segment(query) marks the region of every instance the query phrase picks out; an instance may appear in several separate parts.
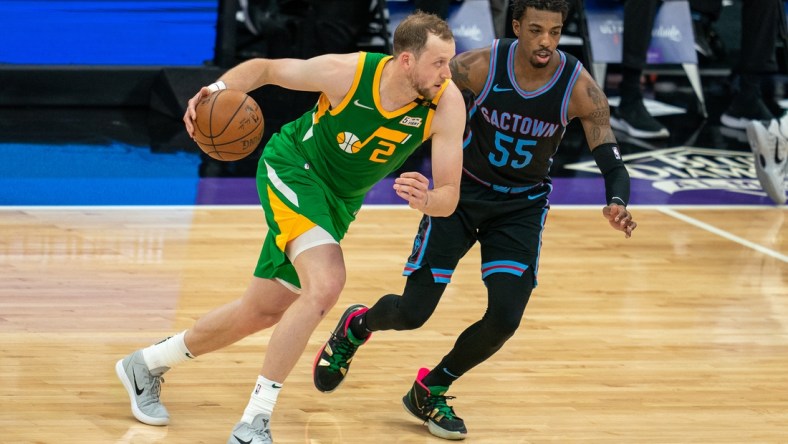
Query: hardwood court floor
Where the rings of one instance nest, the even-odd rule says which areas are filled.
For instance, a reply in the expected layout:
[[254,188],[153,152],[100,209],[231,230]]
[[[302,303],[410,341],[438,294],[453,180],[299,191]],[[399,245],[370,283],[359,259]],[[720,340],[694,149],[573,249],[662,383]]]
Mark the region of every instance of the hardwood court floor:
[[[553,208],[545,230],[539,282],[519,331],[498,354],[466,375],[452,388],[453,404],[469,428],[468,443],[788,443],[788,240],[785,208],[633,208],[640,226],[631,240],[609,229],[596,208]],[[271,332],[264,331],[168,372],[162,394],[173,418],[170,427],[145,427],[131,416],[126,393],[114,375],[114,363],[130,351],[187,328],[205,311],[237,297],[246,285],[264,233],[262,213],[257,207],[62,208],[0,208],[0,443],[223,443],[244,409]],[[347,304],[358,302],[372,304],[381,294],[400,291],[405,279],[399,276],[420,216],[410,209],[364,208],[344,243],[349,278],[342,298],[315,332],[306,351],[281,393],[272,426],[277,443],[444,443],[401,409],[400,398],[409,389],[418,367],[434,365],[452,345],[457,333],[483,313],[485,300],[476,248],[465,259],[432,319],[419,331],[378,333],[359,351],[348,380],[335,394],[317,393],[311,382],[311,361]]]

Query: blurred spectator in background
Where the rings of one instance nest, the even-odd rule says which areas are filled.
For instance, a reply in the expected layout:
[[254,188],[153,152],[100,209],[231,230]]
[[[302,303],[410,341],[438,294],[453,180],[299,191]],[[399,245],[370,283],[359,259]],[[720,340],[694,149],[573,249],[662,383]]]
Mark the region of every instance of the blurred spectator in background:
[[509,8],[510,4],[509,0],[490,0],[490,7],[493,23],[493,27],[495,38],[500,39],[506,37],[506,30],[510,27],[507,21],[507,9]]
[[647,53],[651,40],[653,26],[658,6],[662,4],[661,0],[625,0],[624,5],[624,27],[622,39],[622,81],[620,85],[620,104],[611,115],[610,123],[613,128],[624,132],[633,137],[644,139],[666,138],[670,135],[669,131],[648,112],[645,106],[641,89],[641,79],[647,59]]
[[695,48],[702,61],[716,62],[723,61],[726,54],[725,44],[714,26],[721,14],[723,5],[721,0],[690,0],[690,4],[695,44]]
[[274,58],[307,58],[330,53],[347,53],[356,51],[359,36],[366,29],[371,18],[370,7],[370,0],[240,0],[239,4],[244,16],[244,22],[247,29],[265,43],[266,49],[265,57]]
[[414,10],[421,10],[421,11],[434,14],[445,20],[448,16],[449,6],[452,0],[414,0]]
[[[775,49],[778,36],[785,36],[785,13],[782,0],[744,0],[742,4],[741,23],[741,49],[738,62],[734,68],[734,73],[738,81],[738,87],[731,103],[720,119],[723,125],[736,129],[744,129],[751,120],[769,120],[775,117],[764,101],[761,85],[778,71]],[[692,0],[711,2],[715,0]],[[720,4],[721,0],[716,0]]]

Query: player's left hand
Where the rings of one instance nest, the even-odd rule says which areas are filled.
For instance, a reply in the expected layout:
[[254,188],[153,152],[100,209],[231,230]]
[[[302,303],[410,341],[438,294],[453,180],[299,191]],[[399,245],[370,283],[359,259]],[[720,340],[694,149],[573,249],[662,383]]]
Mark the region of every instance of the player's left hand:
[[202,87],[188,102],[186,110],[183,119],[187,132],[192,139],[194,138],[194,121],[196,118],[196,106],[202,99],[209,96],[212,92],[208,87]]
[[624,232],[626,238],[630,238],[637,225],[637,223],[632,219],[632,215],[623,205],[612,204],[611,205],[605,206],[602,211],[603,215],[614,229]]
[[408,202],[410,207],[418,210],[424,212],[429,202],[429,180],[423,175],[417,172],[404,172],[395,181],[393,188],[396,194]]

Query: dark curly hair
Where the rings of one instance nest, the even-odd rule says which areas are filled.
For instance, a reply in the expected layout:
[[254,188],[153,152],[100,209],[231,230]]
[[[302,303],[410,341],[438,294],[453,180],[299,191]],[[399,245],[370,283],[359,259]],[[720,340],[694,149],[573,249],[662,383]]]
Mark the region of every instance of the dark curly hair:
[[511,6],[513,19],[519,22],[521,20],[526,8],[530,7],[539,10],[555,12],[560,12],[562,16],[562,21],[566,19],[569,9],[569,3],[565,0],[513,0]]

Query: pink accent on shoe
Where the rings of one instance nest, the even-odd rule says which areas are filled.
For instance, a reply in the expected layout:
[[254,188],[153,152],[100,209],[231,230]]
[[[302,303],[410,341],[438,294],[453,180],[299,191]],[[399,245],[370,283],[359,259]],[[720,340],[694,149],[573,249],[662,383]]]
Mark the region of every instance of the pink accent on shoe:
[[427,386],[422,383],[423,379],[429,374],[430,370],[427,368],[422,368],[417,372],[416,382],[423,387],[428,390]]
[[[355,317],[367,312],[370,308],[364,307],[350,314],[346,320],[344,327],[344,331],[347,337],[350,323]],[[364,340],[364,341],[361,345],[365,344],[371,337],[373,335],[370,333]],[[355,339],[355,334],[354,337]]]
[[364,313],[368,311],[368,308],[362,308],[350,314],[346,320],[344,328],[346,334],[349,327],[349,325],[352,319],[359,315]]

